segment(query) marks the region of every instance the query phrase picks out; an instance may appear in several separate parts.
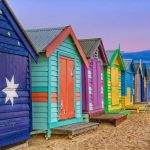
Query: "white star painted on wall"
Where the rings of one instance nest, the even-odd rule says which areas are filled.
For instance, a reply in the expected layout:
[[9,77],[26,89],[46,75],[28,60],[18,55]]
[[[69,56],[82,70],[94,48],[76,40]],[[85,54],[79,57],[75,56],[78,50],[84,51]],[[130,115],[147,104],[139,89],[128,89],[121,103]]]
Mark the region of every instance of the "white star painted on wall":
[[18,97],[18,95],[16,91],[17,87],[18,89],[19,84],[15,84],[14,81],[14,76],[13,76],[10,82],[6,77],[6,81],[7,87],[6,88],[2,90],[6,95],[5,102],[6,103],[10,100],[13,107],[14,102],[14,98],[17,97]]

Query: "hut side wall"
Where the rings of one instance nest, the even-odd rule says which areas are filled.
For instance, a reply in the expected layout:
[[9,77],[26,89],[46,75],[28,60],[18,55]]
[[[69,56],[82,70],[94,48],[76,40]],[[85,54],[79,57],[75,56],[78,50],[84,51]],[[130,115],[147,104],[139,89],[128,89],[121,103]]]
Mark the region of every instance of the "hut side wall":
[[137,102],[141,102],[141,75],[139,71],[135,76],[135,93],[134,102],[136,103]]
[[[30,110],[31,110],[30,104],[31,100],[30,89],[30,77],[29,58],[27,57],[19,56],[11,54],[3,53],[0,52],[0,66],[1,70],[0,75],[0,82],[1,80],[0,87],[0,138],[0,146],[4,146],[6,145],[15,143],[24,140],[28,139],[30,137],[31,123],[31,114]],[[14,84],[18,84],[18,88],[16,90],[18,97],[11,97],[14,98],[14,105],[10,100],[6,101],[7,94],[3,91],[8,85],[9,84],[6,84],[7,79],[10,83],[11,82],[13,77],[14,77]],[[12,88],[8,90],[15,90]]]
[[150,78],[147,83],[147,92],[148,98],[148,102],[150,102]]
[[145,76],[141,78],[141,96],[142,100],[141,98],[142,102],[146,102],[147,100],[147,88],[146,81],[146,77]]
[[47,122],[48,118],[48,83],[48,60],[44,53],[40,54],[40,55],[38,64],[33,61],[32,62],[32,68],[31,66],[32,73],[31,71],[32,79],[32,114],[33,118],[32,120],[33,126],[33,130],[45,130],[49,127],[47,127],[48,121]]
[[82,64],[82,113],[85,114],[89,113],[89,84],[88,79],[91,78],[91,72],[88,72],[88,68],[84,65],[86,64]]
[[147,78],[145,76],[144,81],[144,101],[148,102],[147,101]]
[[134,77],[132,73],[128,72],[122,72],[121,77],[121,84],[122,88],[121,86],[122,94],[122,107],[125,108],[125,106],[133,104],[133,93],[134,85],[133,87],[134,82],[133,84]]
[[145,92],[144,81],[144,77],[142,77],[141,80],[141,101],[144,102],[145,100]]
[[[31,110],[32,110],[31,105],[31,96],[30,91],[31,93],[30,74],[30,60],[28,50],[24,45],[22,39],[19,37],[24,35],[18,35],[16,31],[11,24],[14,20],[10,17],[10,15],[4,6],[2,6],[2,1],[0,1],[0,9],[2,9],[2,14],[0,14],[0,70],[0,147],[16,143],[21,141],[26,140],[30,137],[30,132],[32,129],[32,125],[31,121],[32,117]],[[8,87],[8,83],[13,83],[13,78],[14,80],[14,84],[16,84],[16,94],[18,95],[14,96],[15,95],[11,93],[11,99],[10,96],[7,100],[7,92],[9,91],[4,91],[4,89]],[[14,88],[10,87],[9,90],[14,91]],[[19,30],[17,26],[16,25],[17,30]],[[11,18],[11,22],[10,21]]]

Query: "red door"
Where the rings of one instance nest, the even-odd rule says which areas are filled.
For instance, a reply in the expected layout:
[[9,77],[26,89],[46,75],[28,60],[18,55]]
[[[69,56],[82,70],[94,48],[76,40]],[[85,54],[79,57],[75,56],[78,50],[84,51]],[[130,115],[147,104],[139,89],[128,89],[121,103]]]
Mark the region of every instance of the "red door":
[[64,120],[66,119],[73,118],[74,116],[75,109],[74,108],[74,60],[66,57],[60,56],[60,120]]

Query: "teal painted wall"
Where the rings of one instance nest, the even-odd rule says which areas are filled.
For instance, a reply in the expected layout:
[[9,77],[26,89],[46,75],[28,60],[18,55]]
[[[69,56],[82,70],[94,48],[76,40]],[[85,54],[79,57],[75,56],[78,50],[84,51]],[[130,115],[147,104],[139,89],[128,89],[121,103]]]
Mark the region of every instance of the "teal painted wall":
[[[52,54],[48,59],[45,55],[45,53],[41,53],[39,57],[39,63],[37,64],[33,62],[32,63],[32,92],[48,92],[48,102],[32,102],[33,110],[32,109],[33,119],[33,129],[36,130],[48,130],[49,134],[48,135],[50,134],[49,129],[52,128],[64,125],[80,122],[82,121],[82,90],[81,67],[82,61],[77,49],[76,48],[71,38],[72,37],[67,37],[62,43]],[[59,118],[60,101],[59,98],[59,56],[62,56],[60,55],[67,57],[72,58],[74,59],[75,67],[75,89],[74,94],[75,104],[74,102],[75,108],[75,118],[74,118],[68,120],[60,121]],[[56,102],[52,102],[51,96],[53,92],[58,94],[58,101]],[[76,101],[76,93],[80,93],[80,101]]]
[[32,62],[31,70],[32,80],[32,92],[48,92],[48,60],[45,55],[45,53],[41,53],[39,59],[38,64],[33,61]]
[[[40,55],[38,64],[36,64],[33,60],[32,63],[31,71],[32,81],[32,92],[48,92],[48,60],[45,55],[46,54],[42,53]],[[48,106],[47,102],[32,102],[32,116],[33,130],[37,129],[40,130],[46,130],[48,126]]]
[[47,127],[48,123],[48,111],[47,106],[48,108],[46,101],[45,103],[43,102],[38,103],[40,102],[33,102],[32,105],[32,116],[33,130],[47,130],[48,126]]

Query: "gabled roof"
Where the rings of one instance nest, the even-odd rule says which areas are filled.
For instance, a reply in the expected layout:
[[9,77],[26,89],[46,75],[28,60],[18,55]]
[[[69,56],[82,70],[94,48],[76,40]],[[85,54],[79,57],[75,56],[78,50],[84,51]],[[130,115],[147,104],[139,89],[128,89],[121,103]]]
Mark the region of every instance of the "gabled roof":
[[140,63],[141,62],[135,62],[133,63],[135,68],[135,73],[137,74],[139,70],[140,70],[140,71],[143,77],[143,72],[142,67]]
[[110,66],[112,66],[114,63],[117,57],[119,56],[121,62],[121,66],[120,66],[122,70],[125,70],[125,66],[122,56],[120,52],[120,49],[115,49],[117,50],[107,50],[106,53],[107,57],[109,61]]
[[88,66],[88,62],[84,53],[81,47],[79,42],[76,37],[73,31],[71,26],[65,26],[67,27],[50,28],[36,29],[28,30],[26,31],[29,37],[34,44],[40,53],[41,52],[46,52],[46,56],[49,57],[57,47],[59,47],[64,40],[69,36],[71,36],[76,47],[79,52],[80,55],[83,60],[84,64],[85,62],[86,66]]
[[66,27],[57,27],[55,28],[46,28],[38,29],[26,30],[26,32],[29,37],[35,46],[38,50],[39,54],[41,52],[43,52],[43,51],[47,46],[50,43],[54,40],[54,38],[58,36],[65,28]]
[[38,54],[38,53],[36,49],[26,34],[23,28],[16,17],[11,9],[7,3],[6,0],[0,0],[0,7],[2,7],[2,8],[5,12],[5,14],[13,27],[17,33],[19,37],[22,41],[25,46],[29,52],[30,54],[37,63],[38,57],[37,58]]
[[126,69],[126,71],[128,71],[132,70],[133,74],[135,72],[135,68],[133,64],[133,60],[131,59],[123,59]]
[[103,44],[102,39],[100,38],[93,38],[91,39],[80,39],[79,41],[82,48],[87,58],[89,58],[93,57],[93,56],[97,49],[98,50],[99,50],[101,57],[101,58],[106,66],[107,64],[108,66],[108,62],[107,58]]
[[94,38],[92,39],[79,39],[80,44],[87,58],[88,58],[92,57],[90,56],[94,54],[92,53],[96,51],[94,50],[99,46],[100,42],[101,39],[99,38]]

